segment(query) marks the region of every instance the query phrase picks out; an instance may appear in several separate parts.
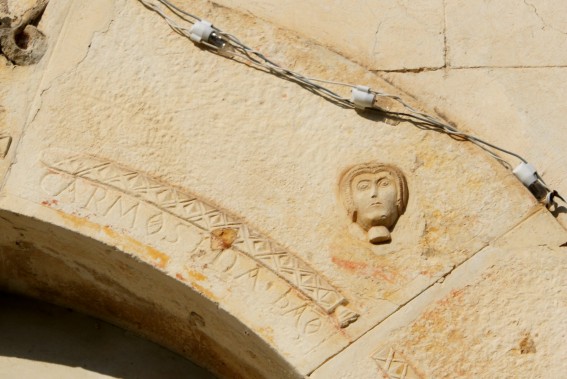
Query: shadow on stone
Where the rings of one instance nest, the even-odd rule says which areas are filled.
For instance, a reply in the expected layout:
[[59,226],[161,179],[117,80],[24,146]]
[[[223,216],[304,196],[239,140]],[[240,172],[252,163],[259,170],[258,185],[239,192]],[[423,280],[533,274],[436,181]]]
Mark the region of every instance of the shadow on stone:
[[[13,360],[12,365],[3,365],[4,369],[10,368],[11,372],[1,374],[18,375],[19,370],[37,370],[39,376],[63,373],[80,376],[82,370],[98,373],[119,378],[172,378],[189,377],[197,379],[214,379],[213,375],[183,358],[134,334],[97,319],[60,307],[9,294],[0,293],[0,360]],[[54,367],[46,369],[44,362],[65,367]]]

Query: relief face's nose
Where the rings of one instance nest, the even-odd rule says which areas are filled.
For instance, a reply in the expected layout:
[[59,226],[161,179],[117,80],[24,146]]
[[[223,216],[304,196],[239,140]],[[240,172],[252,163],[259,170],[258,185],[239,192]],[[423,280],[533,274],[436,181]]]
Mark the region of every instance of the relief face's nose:
[[376,198],[378,194],[378,184],[373,182],[372,184],[371,182],[371,196],[372,198]]

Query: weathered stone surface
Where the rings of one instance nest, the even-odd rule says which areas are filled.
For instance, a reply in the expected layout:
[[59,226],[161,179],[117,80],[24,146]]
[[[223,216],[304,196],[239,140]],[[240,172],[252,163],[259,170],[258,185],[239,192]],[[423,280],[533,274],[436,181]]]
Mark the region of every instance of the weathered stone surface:
[[15,24],[19,24],[26,18],[28,14],[33,12],[34,8],[38,7],[38,6],[42,7],[49,1],[43,0],[0,0],[0,11],[3,17],[9,17]]
[[[376,324],[494,238],[508,230],[526,214],[534,204],[511,177],[486,157],[473,161],[466,157],[478,154],[471,148],[442,136],[427,134],[408,124],[393,126],[365,119],[329,104],[296,86],[200,50],[174,34],[141,6],[134,7],[117,1],[114,20],[108,31],[95,37],[87,57],[61,80],[55,80],[42,96],[42,106],[27,131],[6,190],[28,200],[98,224],[108,225],[116,234],[111,243],[120,244],[122,232],[170,254],[170,262],[162,268],[172,276],[187,277],[183,270],[196,271],[208,278],[198,285],[212,292],[213,299],[249,323],[305,373]],[[102,173],[95,178],[86,166],[73,167],[74,158],[91,156],[144,178],[155,178],[164,188],[185,187],[181,192],[200,199],[222,213],[241,221],[276,245],[285,246],[323,278],[334,278],[330,283],[360,317],[344,331],[332,325],[339,316],[331,314],[305,325],[299,324],[299,332],[312,331],[313,322],[318,327],[316,336],[296,335],[282,327],[268,333],[266,328],[275,322],[264,314],[250,309],[270,309],[261,299],[278,306],[278,287],[272,284],[272,293],[234,296],[225,283],[246,279],[242,276],[255,265],[246,258],[240,271],[228,272],[235,255],[227,249],[224,253],[229,265],[215,273],[207,254],[203,262],[199,257],[200,250],[208,251],[207,235],[190,225],[178,227],[179,218],[162,219],[173,228],[153,233],[151,211],[166,211],[181,198],[150,200],[148,208],[137,208],[139,197],[114,182],[132,176]],[[352,237],[348,230],[349,219],[336,196],[340,171],[352,164],[367,161],[370,155],[398,165],[408,176],[410,196],[407,210],[396,226],[391,244],[373,247]],[[342,80],[341,75],[364,75],[362,69],[320,49],[312,57],[291,43],[289,49],[280,48],[276,53],[280,61],[314,62],[324,56],[323,65],[303,68],[309,75],[324,71]],[[270,52],[274,43],[288,37],[263,25],[263,39],[250,42]],[[217,7],[217,24],[237,33],[251,19],[224,16]],[[493,201],[503,184],[512,188],[507,198],[517,198],[517,203]],[[221,101],[188,103],[197,93],[201,99],[220,97]],[[287,318],[292,326],[293,314],[284,309],[272,317]],[[57,212],[52,221],[71,227]],[[135,44],[139,35],[146,35],[144,45]],[[341,62],[344,72],[339,71],[335,62]],[[251,100],[261,96],[263,104]],[[442,201],[433,194],[444,193]],[[266,285],[277,280],[265,278]],[[47,131],[45,125],[57,125]]]
[[567,242],[567,231],[555,220],[550,212],[542,206],[541,209],[537,210],[533,215],[530,215],[526,221],[522,222],[510,232],[495,240],[492,244],[497,247],[508,248],[524,248],[528,246],[548,246],[553,248],[560,247]]
[[[485,3],[454,1],[441,4],[430,1],[431,11],[444,17],[443,27],[432,28],[438,18],[428,13],[429,31],[435,30],[444,40],[444,48],[436,56],[446,55],[442,65],[425,64],[410,67],[402,64],[413,53],[400,50],[406,46],[409,35],[431,53],[438,50],[429,47],[429,32],[422,30],[415,35],[399,31],[413,30],[406,25],[387,37],[394,47],[394,64],[390,67],[375,66],[364,58],[374,50],[369,47],[352,50],[338,47],[344,32],[339,22],[332,22],[333,27],[318,25],[326,34],[302,32],[311,26],[313,22],[297,24],[297,17],[284,17],[279,15],[302,9],[306,15],[317,14],[316,4],[309,4],[274,5],[268,0],[249,2],[230,0],[225,3],[239,9],[244,9],[289,28],[300,31],[322,43],[329,44],[334,40],[335,49],[372,69],[401,71],[384,76],[422,101],[433,106],[460,128],[525,157],[536,166],[549,185],[562,193],[567,193],[565,182],[563,145],[563,120],[567,111],[560,99],[565,91],[564,67],[567,39],[564,18],[565,4],[557,1],[528,1],[518,4],[509,1]],[[382,11],[389,6],[373,2],[374,13],[371,18],[387,23],[389,19]],[[403,6],[408,13],[402,16],[406,19],[420,8],[420,3],[412,2]],[[566,228],[567,222],[565,203],[554,213]],[[347,12],[356,12],[363,8],[362,4],[350,8]],[[342,16],[344,9],[336,7],[337,18]]]
[[391,378],[406,371],[406,378],[535,378],[561,377],[567,368],[563,348],[567,326],[565,317],[567,294],[564,271],[567,267],[566,248],[532,247],[520,249],[505,249],[488,248],[457,269],[441,284],[437,284],[388,320],[363,337],[344,352],[317,370],[311,377],[315,379],[332,377],[349,378]]
[[[472,70],[451,70],[447,72],[425,72],[418,74],[387,74],[387,78],[395,84],[411,90],[412,95],[438,105],[437,109],[462,129],[473,133],[500,146],[520,154],[537,168],[549,186],[563,194],[567,194],[567,179],[564,168],[567,163],[567,158],[564,153],[564,116],[567,112],[567,106],[559,100],[567,90],[567,72],[561,68],[507,69],[495,69],[487,68]],[[556,214],[563,226],[567,227],[566,203],[559,203],[560,208]],[[520,161],[512,159],[515,165]]]
[[444,5],[442,0],[421,0],[392,2],[386,1],[344,0],[331,2],[305,1],[294,0],[282,2],[275,0],[255,0],[251,1],[233,0],[221,0],[217,3],[247,11],[254,15],[296,31],[308,39],[312,39],[357,61],[372,70],[408,70],[443,67],[445,63],[444,30]]
[[510,0],[494,2],[474,2],[463,0],[446,2],[446,18],[447,22],[446,33],[448,48],[448,64],[453,67],[510,67],[545,67],[567,65],[567,25],[565,17],[567,10],[567,4],[561,1],[527,0],[520,2]]
[[[449,366],[429,365],[430,357],[394,345],[411,337],[401,332],[422,313],[411,309],[440,306],[435,302],[455,289],[479,286],[480,294],[488,292],[480,278],[498,255],[508,257],[523,244],[509,233],[534,232],[527,244],[558,246],[564,234],[515,178],[478,148],[380,115],[359,113],[340,108],[292,83],[199,48],[172,31],[160,17],[133,0],[110,0],[102,2],[62,1],[49,6],[43,21],[46,33],[56,36],[45,58],[35,68],[1,67],[0,74],[11,86],[0,89],[0,102],[12,142],[5,160],[5,184],[0,193],[2,221],[1,287],[71,306],[136,331],[204,365],[223,377],[303,377],[327,362],[323,368],[346,373],[343,361],[372,335],[388,329],[391,322],[399,322],[398,334],[383,334],[360,368],[362,377],[378,374],[376,362],[388,362],[388,357],[410,359],[411,365],[401,367],[413,375],[440,373]],[[440,94],[418,103],[362,66],[272,24],[205,1],[181,1],[177,4],[209,20],[280,62],[309,76],[330,78],[342,82],[366,83],[385,92],[400,93],[417,108],[450,116]],[[349,168],[372,160],[398,167],[407,180],[407,205],[387,227],[392,241],[375,245],[353,233],[353,214],[344,207],[339,194],[340,174]],[[522,337],[521,351],[537,351],[539,342],[532,334]],[[433,284],[447,276],[460,278],[446,285]],[[477,297],[461,306],[469,311]],[[536,218],[540,221],[532,227],[523,222]],[[350,90],[339,87],[337,91],[348,97]],[[552,231],[554,237],[546,240],[545,229]],[[501,280],[513,280],[516,274],[512,273]]]
[[[24,67],[14,67],[0,54],[0,82],[10,84],[0,86],[0,185],[3,184],[4,173],[9,169],[23,130],[26,123],[34,117],[41,104],[41,93],[51,85],[52,80],[64,74],[69,69],[78,64],[85,56],[94,33],[104,30],[110,22],[113,6],[113,0],[104,1],[88,2],[61,1],[53,2],[45,9],[45,16],[42,20],[42,30],[51,37],[52,43],[46,53],[55,64],[49,65],[49,70],[45,70],[50,60],[46,58],[36,65]],[[14,10],[33,7],[36,2],[17,2],[10,5]],[[62,38],[67,36],[64,48],[55,49],[60,33]]]

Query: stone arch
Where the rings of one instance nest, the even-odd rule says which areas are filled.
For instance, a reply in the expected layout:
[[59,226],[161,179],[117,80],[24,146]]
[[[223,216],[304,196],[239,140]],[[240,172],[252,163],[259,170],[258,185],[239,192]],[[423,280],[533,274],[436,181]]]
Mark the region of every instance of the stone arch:
[[[526,250],[520,259],[513,254],[520,244],[564,244],[564,233],[510,172],[471,145],[416,128],[408,122],[347,112],[294,84],[198,48],[178,36],[137,1],[111,0],[92,2],[52,2],[48,11],[60,15],[44,32],[54,40],[41,63],[27,71],[13,70],[15,91],[0,92],[0,101],[12,108],[0,113],[0,210],[1,281],[4,289],[59,302],[130,328],[189,357],[224,377],[300,377],[325,378],[341,376],[371,377],[409,372],[414,376],[442,377],[455,367],[480,366],[475,357],[499,355],[490,346],[502,346],[501,340],[469,328],[477,341],[493,338],[469,357],[470,346],[462,344],[450,349],[440,341],[455,342],[449,329],[438,323],[437,334],[429,334],[429,315],[447,314],[447,325],[469,326],[456,298],[470,314],[475,312],[477,286],[491,310],[520,316],[525,310],[501,311],[498,292],[514,286],[495,280],[519,259],[529,264],[536,254]],[[253,16],[207,2],[195,3],[196,14],[215,16],[213,21],[305,74],[351,83],[361,83],[411,99],[374,72],[296,34]],[[346,167],[372,160],[393,163],[407,175],[409,202],[393,233],[392,243],[372,247],[352,230],[336,196],[337,178]],[[414,98],[410,104],[433,115],[448,109],[429,108]],[[502,336],[516,333],[511,324],[500,328]],[[438,357],[457,361],[439,369]],[[548,267],[561,267],[544,251]],[[432,108],[442,100],[423,96]],[[438,355],[429,353],[428,346],[437,346]],[[418,331],[419,342],[411,338],[414,330]],[[506,257],[490,267],[491,259]],[[69,19],[69,28],[57,28]]]
[[254,378],[259,377],[289,377],[298,376],[295,371],[278,352],[274,350],[252,330],[216,303],[183,282],[170,277],[159,269],[119,249],[65,228],[41,221],[36,218],[20,215],[3,210],[0,214],[2,234],[0,245],[0,288],[5,291],[24,295],[77,310],[133,331],[194,361],[222,377]]
[[190,377],[194,379],[217,379],[213,374],[181,356],[136,334],[66,307],[58,306],[23,296],[0,292],[0,333],[2,340],[0,347],[0,376],[7,378],[29,377],[38,374],[43,378],[82,377],[95,377],[102,376],[129,379],[144,379],[182,377]]

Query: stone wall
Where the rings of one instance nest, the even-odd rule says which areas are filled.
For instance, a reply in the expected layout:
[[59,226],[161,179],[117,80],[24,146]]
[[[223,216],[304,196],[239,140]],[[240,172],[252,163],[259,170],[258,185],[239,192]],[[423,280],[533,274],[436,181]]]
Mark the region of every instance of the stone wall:
[[[5,149],[0,167],[3,180],[0,195],[0,288],[82,311],[135,332],[198,363],[220,377],[342,377],[556,377],[564,371],[561,346],[567,290],[562,284],[567,232],[507,169],[478,147],[388,115],[347,110],[295,83],[199,47],[173,31],[160,16],[135,0],[71,1],[50,2],[36,27],[49,38],[46,52],[35,65],[23,66],[6,59],[0,73],[0,123]],[[502,130],[488,132],[481,126],[496,122],[507,105],[495,83],[485,92],[474,89],[493,75],[506,75],[513,69],[475,68],[465,53],[478,46],[464,36],[469,29],[458,19],[465,6],[440,2],[413,2],[405,5],[349,3],[288,2],[284,5],[267,1],[181,1],[177,4],[231,32],[276,61],[308,76],[360,84],[404,97],[414,107],[446,119],[501,146],[509,141],[520,154],[541,157],[543,166],[556,164],[540,138],[527,150],[515,139],[516,125],[509,118]],[[467,92],[451,86],[451,78],[462,74],[473,83]],[[561,171],[550,171],[550,184],[561,192]],[[509,75],[510,83],[526,77],[524,68]],[[486,123],[478,127],[472,111]],[[483,60],[497,59],[495,54],[486,53]]]

